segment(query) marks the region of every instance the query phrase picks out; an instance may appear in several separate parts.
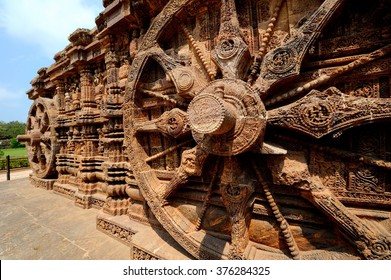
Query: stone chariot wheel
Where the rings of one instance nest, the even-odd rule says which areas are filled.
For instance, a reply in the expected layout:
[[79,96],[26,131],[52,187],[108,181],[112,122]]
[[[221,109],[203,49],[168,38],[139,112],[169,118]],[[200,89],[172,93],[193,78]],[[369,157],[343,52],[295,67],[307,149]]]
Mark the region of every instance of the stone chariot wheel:
[[26,143],[28,158],[35,177],[42,179],[48,179],[53,177],[56,172],[55,166],[56,160],[56,154],[58,151],[57,139],[53,121],[56,119],[58,113],[54,102],[52,99],[40,97],[34,101],[30,108],[26,126],[26,134],[18,136],[18,141]]
[[[129,74],[124,107],[125,142],[131,167],[142,193],[155,217],[169,234],[194,257],[202,259],[215,259],[354,258],[358,256],[366,258],[381,258],[390,254],[390,240],[363,221],[346,207],[320,176],[322,172],[311,165],[312,150],[325,148],[323,139],[328,139],[351,127],[389,118],[389,99],[374,98],[369,101],[365,97],[348,95],[333,87],[337,78],[382,56],[391,50],[387,46],[368,54],[363,54],[343,65],[317,72],[312,69],[312,75],[300,75],[307,58],[319,36],[336,13],[341,10],[345,1],[337,0],[311,1],[312,8],[300,6],[300,1],[294,1],[300,9],[310,11],[302,22],[298,20],[290,32],[285,32],[283,26],[290,12],[286,1],[246,1],[239,8],[234,0],[208,1],[171,0],[153,21],[134,60]],[[359,108],[365,108],[373,113],[367,115]],[[306,226],[306,214],[313,225]],[[39,110],[34,109],[30,115],[36,115]]]

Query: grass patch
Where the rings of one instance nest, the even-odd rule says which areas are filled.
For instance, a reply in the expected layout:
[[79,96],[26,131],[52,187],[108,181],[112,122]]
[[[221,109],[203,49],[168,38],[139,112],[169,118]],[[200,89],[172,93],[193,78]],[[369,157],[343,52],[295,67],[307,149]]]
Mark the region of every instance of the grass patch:
[[13,157],[27,157],[27,153],[26,148],[11,148],[9,149],[2,149],[0,150],[4,152],[4,155],[1,156],[2,158],[8,155],[12,158]]
[[9,155],[10,157],[10,167],[11,169],[15,168],[28,167],[29,165],[26,148],[11,148],[9,149],[1,149],[0,152],[0,170],[5,170],[6,168],[6,156]]

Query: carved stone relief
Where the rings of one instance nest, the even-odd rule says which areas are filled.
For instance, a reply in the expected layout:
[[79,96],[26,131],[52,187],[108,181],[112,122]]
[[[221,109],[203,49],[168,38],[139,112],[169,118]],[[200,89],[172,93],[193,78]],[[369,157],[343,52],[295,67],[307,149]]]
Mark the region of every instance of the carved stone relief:
[[[105,10],[97,19],[97,30],[77,30],[70,38],[70,44],[84,54],[75,62],[75,48],[68,47],[55,57],[56,63],[39,73],[28,96],[35,100],[29,113],[28,130],[20,139],[28,142],[29,158],[34,171],[31,181],[38,186],[53,186],[53,190],[74,200],[77,206],[102,208],[96,228],[132,247],[132,259],[162,259],[137,243],[133,245],[131,224],[137,223],[165,230],[181,247],[196,259],[391,259],[391,228],[389,210],[391,203],[391,150],[388,146],[391,109],[390,92],[391,12],[385,0],[357,2],[340,0],[272,0],[207,0],[150,1],[104,1]],[[121,223],[115,222],[109,217],[120,217]]]

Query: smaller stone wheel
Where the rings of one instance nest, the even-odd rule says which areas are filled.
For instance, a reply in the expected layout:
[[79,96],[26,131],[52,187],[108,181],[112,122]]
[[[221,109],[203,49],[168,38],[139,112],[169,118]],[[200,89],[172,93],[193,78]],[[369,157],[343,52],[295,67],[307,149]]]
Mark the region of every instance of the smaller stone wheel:
[[18,135],[18,141],[26,143],[27,152],[30,165],[33,171],[33,175],[41,179],[48,179],[53,177],[56,173],[55,165],[56,159],[56,154],[58,150],[58,146],[56,134],[54,126],[54,121],[58,112],[55,104],[53,100],[48,98],[37,98],[30,108],[26,126],[26,135]]

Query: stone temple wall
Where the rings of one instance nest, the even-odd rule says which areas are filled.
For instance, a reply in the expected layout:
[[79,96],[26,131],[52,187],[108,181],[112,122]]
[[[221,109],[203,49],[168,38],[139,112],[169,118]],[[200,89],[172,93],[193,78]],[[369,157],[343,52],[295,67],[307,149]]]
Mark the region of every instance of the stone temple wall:
[[18,137],[26,143],[33,174],[30,179],[34,185],[68,197],[79,207],[102,209],[96,220],[98,229],[129,246],[131,259],[391,259],[391,135],[390,131],[391,109],[390,89],[391,67],[391,8],[387,0],[358,1],[328,0],[157,0],[104,0],[102,11],[96,18],[94,29],[78,29],[69,36],[69,45],[54,56],[54,65],[40,69],[27,94],[34,102],[28,114],[26,134]]

